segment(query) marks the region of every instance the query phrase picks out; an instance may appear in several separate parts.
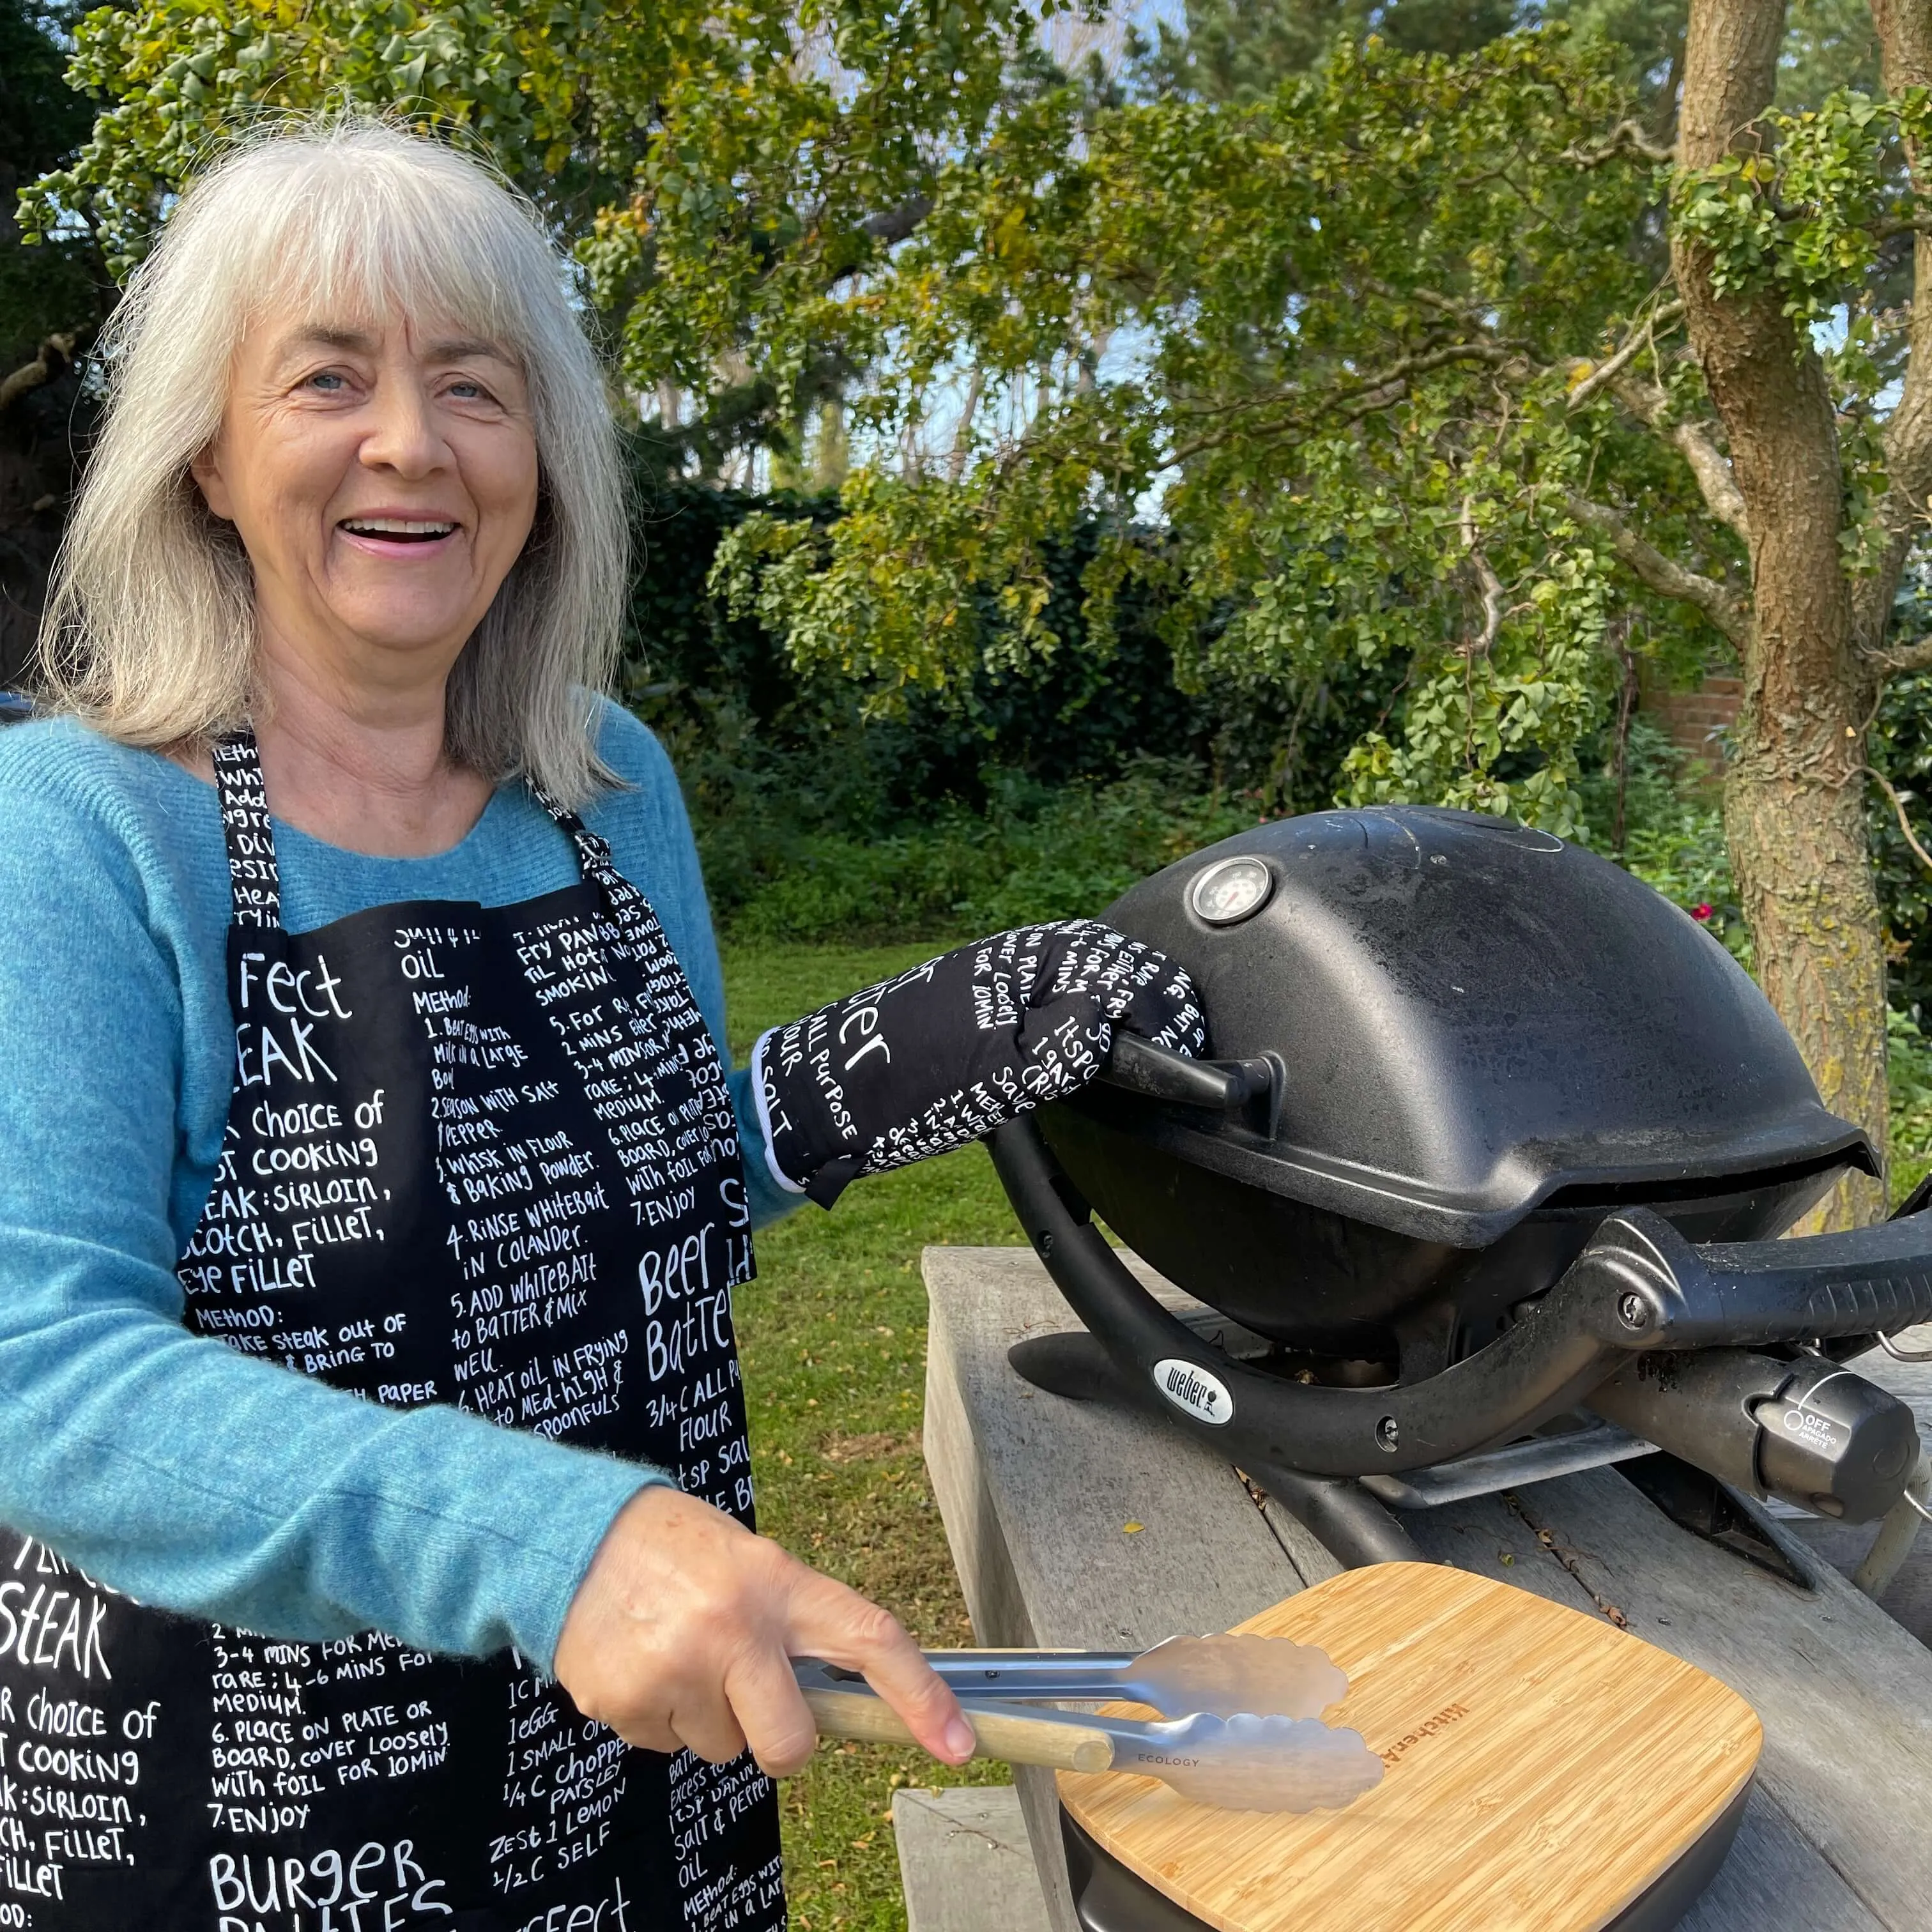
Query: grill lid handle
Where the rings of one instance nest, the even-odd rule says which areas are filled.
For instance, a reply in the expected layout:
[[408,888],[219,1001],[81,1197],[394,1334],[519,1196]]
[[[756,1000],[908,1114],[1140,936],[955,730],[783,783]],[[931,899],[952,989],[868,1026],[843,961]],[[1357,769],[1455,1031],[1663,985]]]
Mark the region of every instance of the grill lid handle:
[[1273,1138],[1279,1123],[1286,1074],[1282,1060],[1272,1052],[1249,1058],[1232,1060],[1197,1060],[1158,1046],[1136,1034],[1116,1029],[1112,1048],[1098,1077],[1114,1087],[1168,1104],[1223,1114],[1242,1114],[1256,1132]]

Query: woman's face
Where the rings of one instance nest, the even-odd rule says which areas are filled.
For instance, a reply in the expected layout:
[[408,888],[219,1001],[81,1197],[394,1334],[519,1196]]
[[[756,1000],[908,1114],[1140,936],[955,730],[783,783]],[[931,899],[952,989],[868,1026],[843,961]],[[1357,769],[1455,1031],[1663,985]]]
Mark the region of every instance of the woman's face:
[[292,652],[308,672],[352,685],[404,688],[446,675],[523,548],[533,524],[539,470],[525,379],[507,350],[452,326],[419,325],[395,317],[290,315],[286,311],[250,329],[237,355],[220,433],[192,468],[211,510],[236,525],[253,566],[264,646],[279,656]]

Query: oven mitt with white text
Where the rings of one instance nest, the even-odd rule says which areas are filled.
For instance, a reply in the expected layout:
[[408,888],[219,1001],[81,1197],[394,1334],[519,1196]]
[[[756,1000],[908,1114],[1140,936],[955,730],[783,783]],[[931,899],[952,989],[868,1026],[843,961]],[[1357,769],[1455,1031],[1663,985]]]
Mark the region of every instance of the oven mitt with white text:
[[1205,1046],[1204,1021],[1188,975],[1161,953],[1094,921],[1064,921],[1003,932],[949,952],[760,1036],[752,1067],[770,1170],[780,1184],[828,1207],[850,1180],[938,1154],[980,1137],[1016,1115],[1079,1089],[1099,1071],[1117,1026],[1190,1056]]

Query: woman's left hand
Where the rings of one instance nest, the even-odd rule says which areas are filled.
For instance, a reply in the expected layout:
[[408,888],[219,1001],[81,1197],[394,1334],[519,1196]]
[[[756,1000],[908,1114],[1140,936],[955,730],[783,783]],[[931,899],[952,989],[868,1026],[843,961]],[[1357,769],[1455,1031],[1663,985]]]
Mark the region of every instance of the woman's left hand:
[[1015,1115],[1076,1090],[1097,1073],[1118,1027],[1186,1054],[1205,1046],[1204,1020],[1187,974],[1159,952],[1094,921],[1067,921],[1003,932],[941,956],[762,1036],[753,1057],[770,1162],[788,1185],[827,1206],[852,1178],[904,1165],[978,1138]]

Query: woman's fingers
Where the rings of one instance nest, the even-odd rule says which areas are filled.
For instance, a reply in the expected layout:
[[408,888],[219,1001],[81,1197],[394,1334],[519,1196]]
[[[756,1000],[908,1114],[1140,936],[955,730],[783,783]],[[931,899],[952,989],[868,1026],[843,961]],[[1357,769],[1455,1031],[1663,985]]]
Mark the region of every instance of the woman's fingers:
[[609,1725],[628,1742],[658,1750],[684,1747],[715,1762],[730,1760],[749,1745],[765,1769],[781,1775],[799,1768],[815,1745],[815,1728],[790,1669],[791,1655],[815,1655],[860,1671],[901,1717],[918,1742],[941,1760],[958,1763],[971,1755],[976,1742],[955,1700],[890,1614],[697,1499],[662,1486],[634,1497],[608,1532],[568,1613],[554,1658],[556,1675],[583,1712]]
[[678,1744],[712,1763],[727,1763],[746,1750],[746,1734],[722,1687],[710,1686],[686,1702],[674,1705],[670,1714],[670,1726]]
[[862,1672],[869,1684],[903,1718],[916,1741],[932,1755],[948,1763],[962,1763],[972,1755],[976,1740],[955,1697],[932,1669],[898,1620],[884,1609],[818,1572],[806,1570],[794,1597],[791,1644],[796,1654],[814,1656]]
[[773,1642],[752,1648],[727,1672],[724,1688],[736,1719],[759,1766],[772,1777],[789,1776],[802,1768],[812,1756],[818,1742],[816,1728],[782,1646]]

